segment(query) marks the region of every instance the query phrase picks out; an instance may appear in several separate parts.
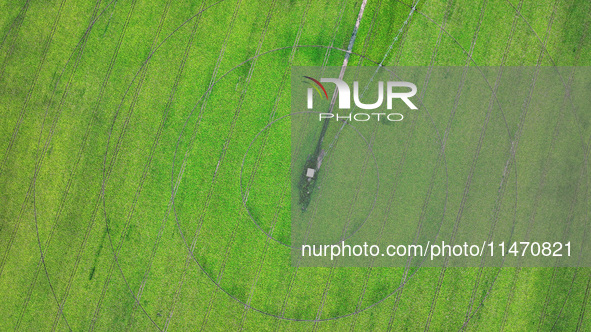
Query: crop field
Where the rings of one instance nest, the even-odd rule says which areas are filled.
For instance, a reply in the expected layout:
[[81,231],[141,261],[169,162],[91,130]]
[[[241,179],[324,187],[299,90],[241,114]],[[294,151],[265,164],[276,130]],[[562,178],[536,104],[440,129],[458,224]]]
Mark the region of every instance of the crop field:
[[[418,226],[436,231],[439,240],[500,239],[511,233],[516,241],[546,234],[574,234],[586,240],[591,208],[591,174],[587,171],[591,140],[590,74],[591,56],[591,1],[585,0],[99,0],[0,1],[0,331],[234,331],[429,331],[591,331],[591,266],[552,267],[506,266],[340,266],[338,260],[324,267],[298,266],[292,256],[294,222],[332,218],[347,221],[370,214],[369,222],[378,225],[412,219],[398,229],[411,233]],[[336,78],[344,63],[351,78],[363,67],[421,67],[427,75],[416,81],[420,110],[405,112],[404,122],[359,125],[357,132],[330,124],[319,147],[333,152],[324,161],[305,208],[298,207],[301,183],[290,172],[296,164],[298,173],[314,153],[319,128],[303,127],[292,106],[293,67],[315,67]],[[482,81],[481,99],[462,100],[463,79],[444,72],[440,67],[475,70]],[[561,92],[543,88],[550,71],[565,85]],[[506,109],[488,105],[497,92],[503,102],[520,106]],[[527,77],[518,76],[517,67],[528,67]],[[452,81],[445,89],[434,83]],[[528,89],[512,89],[513,82]],[[339,191],[344,184],[355,191]]]

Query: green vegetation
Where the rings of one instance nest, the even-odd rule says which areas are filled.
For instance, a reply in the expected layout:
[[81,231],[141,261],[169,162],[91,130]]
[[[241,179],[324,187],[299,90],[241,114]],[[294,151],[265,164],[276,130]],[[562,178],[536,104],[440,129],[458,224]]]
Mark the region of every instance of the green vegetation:
[[[292,161],[292,145],[291,92],[291,66],[341,66],[361,1],[242,1],[87,1],[64,0],[40,2],[22,0],[0,2],[0,295],[0,330],[239,330],[422,330],[589,330],[591,268],[436,268],[336,267],[293,267],[289,250],[294,186],[289,167],[312,156],[318,135],[302,137],[302,149]],[[376,144],[372,153],[396,163],[380,165],[380,189],[372,221],[417,220],[449,239],[457,223],[459,239],[474,233],[506,235],[515,222],[516,236],[526,236],[528,224],[587,225],[590,187],[584,155],[589,153],[591,112],[573,112],[562,91],[556,93],[555,113],[544,112],[534,103],[521,109],[492,108],[487,119],[488,93],[478,105],[465,101],[454,108],[458,82],[439,94],[430,93],[428,80],[416,83],[430,112],[416,111],[397,124],[360,127],[360,133]],[[419,1],[412,16],[410,1],[374,0],[367,3],[346,73],[354,76],[356,66],[430,66],[500,66],[508,71],[499,87],[500,104],[527,100],[529,91],[511,91],[510,80],[529,79],[510,76],[510,66],[590,66],[590,2],[582,0],[556,1]],[[347,155],[339,144],[363,144],[349,131],[322,166],[343,172],[347,162],[365,166],[348,181],[360,184],[359,197],[371,202],[375,179],[369,154]],[[588,105],[588,84],[568,68],[560,68],[575,105]],[[323,168],[314,182],[326,191],[314,189],[307,213],[312,213],[316,196],[339,186],[327,180]],[[499,73],[489,68],[481,74],[493,88]],[[481,221],[479,230],[460,228],[473,220]],[[329,125],[324,145],[339,129]]]

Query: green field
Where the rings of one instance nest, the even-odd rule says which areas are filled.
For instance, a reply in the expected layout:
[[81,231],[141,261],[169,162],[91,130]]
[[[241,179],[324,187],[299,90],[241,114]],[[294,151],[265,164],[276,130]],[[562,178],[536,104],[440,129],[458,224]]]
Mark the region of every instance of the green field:
[[[302,330],[449,331],[591,331],[591,267],[293,267],[289,247],[294,187],[289,166],[303,163],[315,141],[302,135],[303,149],[292,156],[291,98],[292,66],[314,66],[340,70],[363,1],[294,0],[148,1],[135,0],[57,1],[0,1],[0,267],[0,331],[91,330],[102,331],[201,330],[298,331]],[[372,219],[379,223],[397,218],[441,225],[440,238],[509,232],[508,225],[515,225],[516,234],[525,237],[530,225],[588,225],[591,188],[587,162],[591,140],[588,83],[577,76],[577,68],[591,65],[591,3],[587,0],[550,1],[546,0],[417,0],[367,0],[347,68],[348,75],[360,66],[482,67],[483,80],[490,86],[512,79],[510,66],[555,67],[573,93],[570,100],[559,90],[554,113],[539,111],[542,106],[528,100],[528,91],[513,91],[508,84],[498,86],[499,94],[524,107],[487,112],[488,93],[480,104],[454,106],[457,87],[436,95],[429,80],[418,81],[419,98],[441,106],[409,113],[403,122],[361,132],[376,145],[376,156],[389,155],[393,163],[380,165],[380,189]],[[349,180],[359,185],[360,204],[366,204],[375,185],[370,157],[338,151],[325,165],[336,177],[320,178],[312,199],[338,191],[337,180],[349,162],[368,167]],[[341,145],[356,141],[354,132],[339,137]],[[481,221],[479,229],[461,227],[473,220]],[[325,135],[332,139],[339,128],[331,125]]]

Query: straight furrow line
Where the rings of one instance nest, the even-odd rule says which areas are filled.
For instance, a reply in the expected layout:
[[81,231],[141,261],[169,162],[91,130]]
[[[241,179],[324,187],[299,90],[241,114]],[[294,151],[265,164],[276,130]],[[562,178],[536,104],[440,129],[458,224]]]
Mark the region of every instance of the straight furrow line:
[[[61,108],[70,86],[75,72],[77,68],[87,41],[88,34],[85,32],[78,46],[80,46],[78,57],[76,58],[71,75],[67,83],[58,108],[58,114],[55,119],[48,138],[39,157],[36,167],[37,171],[35,171],[32,197],[33,195],[33,206],[35,198],[34,188],[36,183],[37,174],[49,146],[56,124],[61,113]],[[45,267],[43,252],[42,253],[36,268],[33,279],[28,289],[15,329],[18,330],[31,297],[32,292],[42,267]],[[73,173],[71,173],[57,210],[56,217],[56,221],[52,226],[50,233],[45,244],[47,249],[55,231],[55,227],[62,213],[68,193],[72,183]],[[92,26],[97,16],[99,7],[101,0],[97,0],[87,30],[88,32]],[[57,302],[57,297],[54,290],[48,275],[47,276],[49,284],[54,297]],[[51,98],[52,100],[58,85],[56,82]],[[45,115],[46,118],[51,104],[49,102]],[[42,136],[40,133],[38,145],[42,144],[40,143]],[[75,169],[80,158],[78,158],[75,164],[74,169]],[[63,76],[65,68],[59,78]],[[39,243],[40,250],[42,250],[40,241]],[[36,216],[35,212],[35,220],[37,226]],[[75,49],[72,56],[76,51]],[[72,59],[70,58],[68,62]]]
[[[178,74],[177,79],[173,88],[169,102],[167,106],[167,114],[169,108],[170,108],[179,82],[184,69],[185,64],[189,54],[190,49],[193,43],[193,37],[197,30],[197,28],[200,17],[198,17],[193,30],[190,40],[187,45],[186,51]],[[170,322],[174,311],[176,300],[173,300],[172,309],[167,320],[166,321],[163,330],[167,331]],[[202,10],[205,6],[205,1],[203,1],[201,6]],[[146,280],[144,280],[141,289],[143,290]],[[159,127],[160,134],[163,128],[164,122],[160,129]],[[164,221],[168,219],[168,212],[166,216],[163,220]],[[149,266],[151,267],[153,261],[150,261]],[[159,242],[158,240],[155,245],[155,248],[157,248],[156,246]],[[155,255],[155,251],[152,257],[152,259]],[[145,275],[147,277],[148,273],[147,271]]]
[[541,326],[543,325],[550,300],[550,297],[553,283],[556,278],[557,270],[557,268],[554,268],[553,271],[550,281],[550,283],[546,293],[544,304],[542,308],[541,314],[537,325],[537,331],[541,331]]
[[[457,233],[470,188],[477,161],[483,144],[487,126],[489,122],[493,107],[496,90],[497,86],[495,86],[493,93],[489,102],[489,106],[474,156],[464,188],[463,195],[450,239],[450,244],[454,241]],[[465,67],[455,100],[443,141],[444,148],[458,105],[460,97],[465,81],[465,77],[469,67],[469,63],[472,59],[472,55],[478,39],[478,35],[481,28],[487,3],[486,0],[482,4],[478,23],[472,39],[471,45],[464,65]],[[440,274],[427,319],[424,330],[429,331],[431,320],[435,311],[435,308],[442,285],[449,261],[449,257],[446,257]]]
[[[573,191],[573,199],[571,203],[568,215],[566,219],[568,221],[561,242],[565,243],[570,230],[570,228],[575,217],[575,212],[577,200],[577,196],[582,185],[584,179],[587,179],[587,168],[583,167],[579,176],[579,179]],[[572,293],[575,283],[577,277],[579,272],[579,268],[576,268],[573,274],[569,287],[569,289],[553,324],[551,330],[554,330]],[[553,273],[543,311],[541,316],[538,330],[540,330],[545,317],[547,308],[551,299],[549,291],[554,284],[555,276],[562,269],[557,263],[553,270]],[[591,148],[591,140],[587,142],[583,155],[588,156]],[[584,197],[583,201],[588,201],[588,188],[584,190]],[[581,248],[581,252],[579,252],[579,263],[582,258],[581,256],[583,248]],[[587,160],[584,166],[588,166]],[[558,262],[561,259],[557,259]]]
[[[341,11],[340,11],[338,20],[335,21],[335,26],[333,30],[333,37],[329,46],[332,47],[334,44],[339,28],[341,24],[343,15],[346,7],[347,1],[348,0],[342,0],[340,5],[338,6],[341,6]],[[327,48],[321,67],[324,69],[327,65],[332,49],[330,48]]]
[[[113,55],[106,74],[105,78],[102,83],[95,109],[93,111],[94,115],[98,110],[98,106],[101,100],[104,93],[105,88],[109,78],[112,71],[113,65],[117,56],[121,42],[125,33],[125,29],[127,25],[125,25],[117,46]],[[80,256],[84,247],[90,231],[94,222],[100,201],[100,197],[98,197],[95,206],[91,220],[91,222],[87,229],[82,245],[78,253],[77,261],[76,266],[80,260]],[[91,118],[91,123],[88,125],[80,152],[84,149],[85,142],[88,137],[92,122],[93,122]],[[73,277],[74,272],[73,272],[68,283],[68,290],[70,284]],[[64,300],[67,295],[67,290],[65,295]],[[78,160],[78,162],[80,158],[80,154]],[[72,174],[73,177],[74,170]]]
[[583,301],[577,324],[576,331],[582,331],[583,329],[583,325],[585,322],[584,318],[587,305],[591,288],[591,275],[590,273],[589,278],[587,284]]
[[[157,146],[158,146],[164,125],[167,119],[171,103],[174,98],[174,93],[178,85],[180,77],[186,58],[186,52],[179,68],[177,76],[174,81],[171,94],[168,99],[158,128],[150,149],[148,158],[143,168],[143,172],[141,176],[140,181],[136,190],[127,219],[126,224],[116,251],[114,253],[114,259],[108,273],[108,280],[110,280],[114,266],[118,264],[117,256],[122,246],[128,227],[131,222],[136,205],[142,190],[145,181],[148,175],[149,171]],[[145,64],[141,71],[137,89],[136,89],[124,129],[120,135],[119,142],[122,142],[125,129],[137,102],[146,75],[150,64],[149,59]],[[157,46],[157,42],[159,37],[166,17],[171,4],[169,0],[161,17],[160,23],[153,41],[151,48],[151,53],[153,53]],[[136,297],[136,301],[133,306],[131,315],[128,326],[133,322],[133,317],[139,305],[139,301],[141,294]],[[113,157],[111,169],[114,167],[115,157]],[[108,287],[108,281],[103,287]],[[191,33],[190,40],[194,37]],[[117,147],[116,151],[117,155],[119,150]],[[99,301],[99,305],[102,300],[102,296]],[[97,306],[97,311],[101,308]],[[196,24],[199,22],[198,18]]]
[[[293,274],[291,274],[290,282],[288,286],[288,289],[281,308],[280,316],[276,317],[280,319],[284,318],[288,300],[290,296],[298,274],[299,269],[299,265],[301,261],[301,256],[299,256],[296,265],[296,267]],[[311,210],[312,214],[310,220],[307,225],[306,231],[304,235],[304,241],[308,241],[308,236],[310,233],[312,222],[316,216],[318,209],[316,205],[312,211]],[[330,169],[331,165],[329,160],[326,165],[323,166],[324,172],[327,173]],[[318,193],[318,200],[321,198],[324,191],[322,188]],[[276,326],[276,330],[278,330],[278,326]],[[280,320],[277,320],[278,324]]]
[[[52,125],[49,136],[45,144],[45,146],[40,158],[39,165],[39,169],[42,162],[51,142],[55,128],[57,125],[62,110],[62,106],[66,96],[69,90],[70,85],[73,78],[73,72],[69,80],[59,105],[59,109],[58,113],[55,118]],[[54,324],[54,329],[55,329],[59,320],[60,316],[63,316],[62,312],[64,304],[69,293],[74,274],[73,272],[70,278],[67,283],[65,293],[63,298],[59,307],[58,313],[56,313]],[[81,48],[79,56],[76,62],[74,68],[74,72],[77,68],[77,65],[82,55],[83,48]],[[78,259],[75,264],[74,270],[76,270],[78,264],[80,260]],[[86,42],[87,38],[86,38],[82,47],[84,47]]]
[[[17,122],[7,148],[1,164],[0,165],[0,175],[2,175],[10,153],[17,136],[26,113],[28,104],[31,98],[35,88],[42,68],[45,63],[49,49],[52,43],[55,32],[57,29],[65,2],[65,0],[62,0],[55,19],[49,36],[45,42],[43,47],[41,60],[34,75],[33,81],[28,91]],[[0,274],[1,276],[3,266],[0,262]],[[10,244],[6,254],[7,254],[10,249]],[[18,231],[18,223],[16,228]]]
[[[405,26],[407,25],[415,10],[418,3],[418,1],[413,4],[413,5],[407,19],[399,30],[397,35],[394,39],[388,50],[379,65],[380,67],[386,59],[394,44],[399,38],[403,31]],[[435,171],[425,200],[421,214],[421,221],[425,214],[426,207],[429,203],[430,195],[432,191],[436,175],[436,171]],[[362,291],[358,305],[359,306],[363,298],[367,284],[367,280],[365,280],[365,285]],[[377,73],[377,69],[376,71],[370,80],[370,83],[366,87],[361,96],[366,92],[369,85]],[[343,124],[336,135],[335,140],[338,139],[339,134],[343,129],[345,124]],[[367,279],[371,273],[371,265],[366,274]],[[352,326],[353,327],[357,316],[355,314],[355,318],[353,319]],[[330,284],[328,282],[327,288]],[[334,144],[334,140],[331,145]],[[381,236],[381,232],[380,234],[377,236]],[[317,317],[316,324],[318,321]],[[439,161],[442,159],[440,157]],[[359,311],[359,308],[356,309]],[[414,125],[414,119],[413,122]],[[419,231],[420,234],[420,228]],[[330,281],[330,275],[329,278]]]
[[[26,97],[18,119],[2,162],[0,165],[0,177],[2,174],[9,155],[17,136],[24,118],[27,108],[30,99],[36,86],[41,70],[44,64],[56,30],[61,17],[62,11],[66,0],[62,0],[52,27],[50,34],[45,43],[43,48],[41,60],[36,70],[33,81]],[[2,276],[3,270],[9,254],[19,229],[21,221],[21,217],[25,210],[30,196],[33,180],[32,180],[19,213],[19,216],[15,225],[5,252],[0,262],[0,276]]]
[[[144,274],[138,293],[138,299],[141,298],[146,283],[153,263],[154,258],[158,250],[161,238],[165,225],[172,208],[174,210],[173,201],[181,181],[188,152],[187,152],[177,178],[176,185],[173,186],[170,201],[169,201],[167,210],[162,220],[157,237],[156,241],[154,244],[148,266],[148,268]],[[202,104],[200,113],[193,132],[196,133],[201,117],[201,115],[206,105],[210,95],[212,86],[215,82],[216,74],[224,54],[227,42],[231,33],[241,1],[238,1],[223,44],[215,66],[213,72],[204,100]],[[195,140],[195,134],[191,139],[191,143]],[[204,1],[201,8],[205,5]],[[198,230],[201,226],[201,223],[198,227]]]
[[[363,44],[361,54],[367,54],[367,50],[368,50],[371,39],[372,33],[374,28],[375,22],[380,12],[380,11],[382,4],[382,0],[378,0],[374,14]],[[358,66],[360,67],[362,66],[365,59],[360,57]]]
[[[102,193],[98,195],[94,208],[89,225],[87,226],[83,240],[77,255],[75,263],[68,280],[60,306],[60,311],[62,311],[67,299],[74,277],[75,276],[80,262],[82,258],[82,254],[87,242],[99,208],[102,195]],[[102,98],[116,59],[131,16],[135,6],[135,0],[132,3],[131,8],[119,39],[115,50],[108,68],[107,73],[101,85],[101,87],[97,101],[96,112],[98,112],[98,107],[102,99]],[[57,314],[54,320],[52,331],[57,328],[59,321],[59,317]],[[90,124],[88,129],[90,131]]]
[[[186,160],[189,152],[187,152],[184,159],[175,184],[172,189],[171,195],[167,210],[162,220],[156,240],[153,246],[147,270],[144,274],[137,297],[139,302],[148,279],[155,256],[158,250],[162,234],[167,220],[174,203],[173,201],[184,172]],[[225,51],[226,45],[233,27],[241,1],[239,0],[236,7],[227,33],[215,66],[213,72],[206,95],[204,99],[198,119],[195,126],[194,133],[196,134],[203,110],[204,110],[216,77],[217,72]],[[201,7],[200,13],[204,10],[205,2],[204,0]],[[191,139],[191,143],[195,140],[195,134]],[[167,319],[166,328],[167,328],[169,319]],[[188,260],[185,265],[188,266]],[[190,43],[186,46],[189,47]],[[201,223],[198,228],[199,230]]]
[[[568,83],[562,107],[556,124],[554,133],[548,150],[548,154],[544,163],[542,174],[538,188],[538,192],[534,201],[534,211],[530,220],[529,225],[533,223],[537,210],[539,198],[541,195],[541,190],[544,184],[546,178],[548,165],[555,142],[559,133],[559,127],[564,117],[564,114],[568,98],[574,77],[575,71],[573,70]],[[551,293],[550,291],[555,280],[558,267],[554,267],[544,304],[538,323],[538,331],[543,324],[548,306],[551,299]],[[570,224],[573,217],[576,200],[576,193],[578,192],[579,186],[582,181],[583,175],[581,174],[579,182],[574,191],[573,200],[571,205],[568,219]],[[529,234],[530,226],[527,229],[527,234]],[[526,240],[530,237],[526,236]],[[574,275],[576,276],[576,271]]]
[[[411,123],[410,133],[407,137],[403,150],[402,156],[395,177],[392,193],[387,205],[384,220],[378,236],[378,240],[381,239],[382,234],[391,211],[393,201],[396,196],[396,183],[399,183],[411,140],[413,136],[417,118],[418,118],[418,113],[416,113]],[[410,21],[420,1],[416,0],[411,6],[411,10],[408,15],[402,26],[393,40],[382,60],[379,64],[380,68],[387,58],[395,43],[407,35],[402,33]],[[405,269],[392,311],[388,326],[388,331],[392,329],[393,319],[395,315],[402,288],[406,281],[406,277],[410,266]],[[373,259],[366,275],[363,289],[357,304],[356,311],[360,311],[370,277],[373,270],[373,264]],[[358,315],[354,316],[350,329],[352,331],[354,330]],[[428,81],[426,78],[425,83],[425,88],[421,93],[419,100],[422,102]],[[401,40],[399,54],[401,56],[404,45]],[[400,63],[400,57],[398,57],[396,63]],[[369,83],[364,90],[363,95],[367,90]],[[372,81],[377,71],[376,71],[371,79]]]
[[[572,292],[574,285],[579,269],[576,269],[573,275],[569,289],[568,293],[564,301],[552,327],[552,331],[556,326],[568,300]],[[570,98],[570,88],[571,88],[575,73],[574,68],[568,81],[566,89],[565,99],[564,103],[567,103],[566,99]],[[576,197],[576,195],[573,196],[573,201],[571,204],[571,210],[569,214],[567,227],[570,227],[570,225],[574,219],[574,208]],[[587,21],[584,27],[579,43],[582,44],[586,38],[589,26],[589,21]],[[579,61],[581,53],[579,48],[575,55],[574,64],[575,66]],[[576,188],[577,192],[583,180],[583,177],[586,173],[584,169],[583,170]],[[588,159],[591,143],[591,142],[587,142],[586,151],[585,155]],[[548,291],[544,312],[550,300],[550,294]],[[559,268],[558,266],[554,266],[553,279],[555,274]],[[585,161],[586,167],[589,162]],[[539,327],[541,327],[541,323],[540,321]],[[587,200],[587,194],[585,198]],[[565,232],[565,238],[567,233]],[[550,157],[548,155],[548,160]],[[551,286],[553,283],[551,281]]]
[[[553,22],[556,9],[557,0],[555,4],[555,8],[548,24],[546,32],[546,37],[541,47],[538,57],[536,68],[532,82],[529,88],[529,93],[521,108],[522,108],[522,113],[520,114],[519,123],[511,147],[507,161],[506,161],[493,210],[493,216],[491,222],[491,228],[489,232],[487,242],[489,242],[492,238],[501,208],[506,187],[505,182],[508,178],[515,161],[515,156],[522,133],[531,100],[540,69],[541,63],[544,57],[544,53],[545,45],[549,38],[549,33]],[[461,329],[465,329],[471,317],[475,314],[476,310],[470,316],[469,313],[473,304],[484,267],[484,256],[481,261],[481,265],[479,269],[477,280],[474,287],[465,321],[461,328]],[[522,3],[520,1],[519,8],[521,8]],[[482,301],[478,307],[479,309],[482,305]]]
[[[205,6],[205,1],[203,1],[200,8],[193,27],[182,58],[168,99],[163,112],[163,118],[158,128],[157,133],[151,148],[152,153],[145,167],[145,171],[146,173],[153,158],[153,154],[159,141],[173,101],[184,70],[185,65],[198,27],[202,12]],[[148,267],[144,274],[140,283],[140,286],[135,296],[138,303],[135,304],[132,311],[131,318],[128,324],[128,328],[131,329],[134,315],[135,315],[137,308],[143,294],[152,265],[159,246],[165,223],[169,215],[171,207],[171,203],[170,200],[166,212],[162,221],[148,261]],[[172,3],[169,0],[167,7]],[[174,189],[176,193],[178,186]]]
[[[439,154],[427,194],[424,200],[420,215],[419,224],[417,227],[417,239],[419,234],[426,211],[426,207],[428,206],[437,173],[442,160],[444,158],[443,154],[445,145],[445,141],[447,138],[447,130],[442,140],[442,148]],[[432,53],[429,69],[422,88],[420,100],[423,100],[430,79],[431,71],[437,55],[447,20],[447,13],[443,19],[443,23],[440,29],[437,41]],[[397,299],[392,309],[392,313],[388,325],[388,330],[391,330],[393,325],[394,316],[397,310],[399,296],[403,289],[403,286],[406,282],[406,277],[410,268],[410,261],[408,261],[403,277],[401,281],[401,285],[398,290]],[[418,1],[413,4],[410,15],[405,24],[410,20],[410,16],[415,12]],[[396,42],[402,34],[404,26],[399,31],[395,39]],[[393,46],[394,43],[392,43],[383,61],[386,59]],[[413,123],[411,134],[410,138],[414,132],[414,125]],[[413,121],[416,121],[417,114]],[[410,139],[406,141],[409,144]]]
[[[258,171],[259,161],[262,157],[268,138],[270,130],[267,130],[262,136],[262,143],[260,148],[255,159],[255,163],[253,171],[247,183],[247,187],[245,191],[246,194],[244,200],[244,204],[246,203],[250,189],[253,184],[256,172]],[[275,117],[283,89],[285,83],[289,72],[290,66],[287,66],[282,77],[272,111],[268,118],[267,125],[273,121]],[[269,14],[265,23],[265,29],[267,29],[269,23],[271,18],[271,12],[274,8],[276,4],[276,0],[271,3]],[[295,47],[292,51],[292,56],[296,49]]]
[[[136,205],[145,183],[157,147],[159,143],[163,128],[168,116],[168,108],[172,99],[169,99],[166,106],[150,149],[147,160],[145,164],[129,211],[126,218],[126,223],[121,233],[120,239],[116,249],[113,246],[112,239],[107,224],[107,231],[111,247],[114,257],[108,270],[101,294],[98,300],[89,329],[94,330],[96,321],[102,308],[102,304],[111,280],[113,271],[118,262],[117,256],[122,247],[134,214]],[[151,57],[146,60],[140,71],[140,77],[129,107],[129,111],[127,115],[117,141],[110,164],[107,167],[105,176],[103,178],[103,186],[100,199],[102,202],[106,222],[110,223],[107,214],[105,199],[104,188],[110,177],[113,170],[131,118],[134,113],[149,68]],[[158,41],[171,5],[171,1],[169,0],[165,5],[164,11],[161,15],[157,29],[150,48],[150,54],[153,54],[158,46]],[[136,299],[132,308],[131,318],[139,305],[139,300]],[[113,127],[123,103],[123,99],[116,112],[112,125]],[[150,316],[147,316],[158,329],[160,329]],[[179,83],[177,79],[173,85],[173,91]],[[130,287],[124,275],[123,276],[124,282]],[[105,162],[108,157],[105,153]],[[112,131],[109,134],[110,141]]]
[[[263,138],[263,145],[260,149],[255,162],[255,168],[249,179],[245,193],[244,203],[246,202],[252,182],[254,181],[254,174],[258,168],[259,161],[262,155],[265,145],[266,139],[268,135],[264,135]],[[292,50],[289,62],[292,63],[295,55],[296,47],[298,44],[300,39],[308,9],[309,9],[310,2],[309,0],[301,21]],[[280,89],[277,94],[276,101],[272,112],[269,118],[269,123],[273,121],[278,107],[283,85],[285,82],[289,69],[289,65],[285,72],[280,85]],[[218,290],[219,289],[215,288],[211,297],[202,323],[201,330],[204,330],[209,318],[209,315],[213,307],[214,302],[217,296]],[[227,260],[228,257],[225,257],[224,262],[221,267],[215,282],[219,284],[221,281]],[[247,303],[243,317],[244,318],[249,307]],[[226,249],[226,253],[229,253],[231,242]],[[232,237],[233,239],[236,228],[233,230]],[[280,201],[284,198],[281,196]],[[261,267],[263,263],[261,262]]]
[[[399,177],[406,158],[406,154],[409,140],[407,140],[403,152],[401,160],[397,169],[393,186],[391,198],[388,201],[385,214],[388,216],[391,208],[391,203],[394,198],[396,190],[396,183],[398,183]],[[372,261],[365,275],[363,287],[355,308],[355,312],[359,312],[362,308],[362,305],[373,268],[375,258],[372,258]],[[382,1],[379,0],[367,34],[364,43],[362,50],[362,54],[366,54],[371,38],[371,34],[376,20],[378,16]],[[354,314],[350,327],[350,331],[354,331],[359,316]],[[376,241],[380,241],[387,217],[384,220]],[[415,125],[416,115],[411,124],[411,129]],[[364,58],[360,58],[359,66],[362,66]],[[377,124],[376,126],[374,130],[377,130]],[[412,130],[410,135],[412,137]]]
[[0,43],[0,50],[1,50],[9,36],[14,29],[13,37],[11,41],[11,45],[4,60],[0,70],[0,81],[4,77],[4,73],[7,65],[14,51],[19,32],[29,7],[30,0],[26,0],[25,5],[21,9],[21,10],[17,16],[13,21],[10,27],[4,37]]
[[[211,80],[205,96],[193,130],[193,134],[191,137],[187,151],[184,156],[181,168],[184,169],[188,156],[196,137],[201,121],[202,115],[206,107],[213,86],[216,82],[217,73],[225,52],[226,47],[236,19],[242,0],[238,0],[223,44],[217,61],[213,71]],[[201,227],[203,223],[203,219],[209,205],[210,198],[212,194],[212,189],[217,173],[217,166],[212,178],[212,183],[209,190],[204,207],[199,218],[199,222],[195,236],[199,235]],[[182,177],[182,173],[179,173],[178,182],[180,182]],[[218,159],[218,168],[220,163]],[[174,199],[173,195],[170,199]]]
[[[501,77],[503,72],[502,69],[505,64],[507,60],[508,53],[511,45],[517,24],[518,19],[518,15],[516,13],[513,20],[512,27],[503,56],[501,60],[501,64],[493,92],[493,95],[496,94]],[[524,2],[521,0],[519,4],[518,3],[518,8],[521,8]],[[512,298],[511,293],[507,302],[510,303]],[[501,330],[503,327],[505,322],[503,321],[501,326]],[[513,292],[515,284],[514,284],[512,290]],[[506,320],[506,314],[505,317]]]
[[[347,222],[344,227],[341,235],[341,239],[345,239],[347,230],[351,221],[354,206],[357,202],[367,167],[369,159],[371,159],[371,155],[368,154],[367,158],[365,158],[358,183],[353,200],[349,206],[349,210],[347,216]],[[319,326],[319,322],[326,300],[332,281],[332,278],[336,263],[336,259],[332,265],[330,271],[323,293],[320,305],[317,311],[314,324],[313,331],[317,330]],[[374,131],[370,141],[368,145],[372,147],[375,137],[377,134],[377,127]]]
[[[252,297],[260,276],[263,267],[270,242],[272,241],[270,237],[267,237],[263,250],[260,261],[259,266],[252,284],[250,290],[239,327],[239,330],[243,330],[245,321],[249,310]],[[271,228],[269,234],[271,237],[278,219],[279,213],[283,207],[283,200],[288,195],[283,194],[278,202],[276,210],[273,219],[271,223]],[[282,191],[287,191],[288,188],[288,184],[282,188]]]
[[[205,218],[213,193],[217,179],[219,168],[225,158],[225,155],[229,147],[230,143],[237,120],[242,108],[242,105],[246,97],[248,88],[258,60],[258,56],[261,52],[262,46],[265,39],[272,13],[275,3],[273,3],[269,11],[261,37],[260,37],[258,46],[255,52],[255,57],[249,69],[241,95],[231,123],[229,131],[225,141],[213,175],[208,195],[206,199],[205,205],[200,218],[200,225],[196,232],[192,242],[191,249],[187,256],[184,272],[176,292],[175,296],[169,316],[169,322],[174,312],[175,304],[180,297],[182,287],[187,271],[191,256],[193,256],[195,246],[199,236],[201,226]],[[229,256],[229,249],[231,245],[229,245],[226,252],[226,256],[222,265],[222,271]],[[229,243],[232,243],[234,239],[235,233],[239,225],[237,222],[232,234]]]
[[[296,268],[292,278],[291,277],[290,283],[287,294],[284,300],[281,311],[283,316],[285,309],[286,305],[289,295],[291,292],[291,288],[297,274],[298,265]],[[326,295],[326,291],[330,285],[330,281],[325,288],[325,292],[323,294],[323,299],[317,315],[322,311],[322,309]],[[344,127],[345,124],[343,124],[330,145],[331,148],[335,143],[338,138],[340,132]],[[405,20],[405,25],[407,24],[415,9],[415,7],[413,7],[406,21]],[[380,65],[384,62],[388,54],[389,50],[391,50],[392,46],[391,44],[388,51],[381,62]],[[398,35],[393,40],[392,44],[396,42],[403,28],[401,28]],[[315,322],[314,328],[316,329],[319,318],[318,320],[318,316]],[[331,280],[332,269],[331,267],[331,271],[328,280]],[[352,38],[353,39],[356,34],[354,31]],[[352,44],[350,41],[349,47],[352,48]],[[341,69],[341,75],[345,72]],[[334,94],[333,96],[333,104],[334,106]],[[418,4],[418,0],[414,5]],[[348,50],[350,53],[351,49]],[[364,91],[362,95],[366,92]]]
[[[348,62],[356,37],[367,1],[368,0],[363,0],[357,18],[355,26],[352,33],[344,59],[343,63],[339,77],[342,78],[346,69]],[[332,279],[333,268],[331,268],[327,282],[319,308],[316,315],[316,319],[314,325],[314,331],[317,327],[318,319],[321,314],[324,304],[327,293]],[[339,90],[335,88],[331,103],[329,107],[329,112],[331,112],[335,102]],[[292,279],[288,290],[288,294],[284,300],[284,305],[282,311],[284,310],[288,297],[291,292],[291,284],[294,280]],[[328,149],[330,150],[332,146],[335,142],[333,141]],[[296,275],[299,264],[293,274]],[[356,194],[356,198],[357,197],[359,189],[358,189]],[[325,56],[325,59],[328,55],[328,52]],[[363,173],[365,173],[365,169],[364,167]],[[310,225],[309,223],[308,229]],[[336,31],[335,34],[336,37]],[[350,216],[350,210],[349,213]]]
[[[407,137],[399,165],[394,184],[391,196],[388,202],[385,215],[380,233],[381,235],[391,212],[392,204],[396,195],[396,189],[402,175],[402,172],[411,141],[414,136],[414,130],[418,116],[418,112],[413,118],[411,125],[410,133]],[[407,261],[400,284],[396,293],[395,302],[391,310],[392,311],[390,317],[388,324],[387,331],[391,331],[393,327],[393,324],[403,289],[403,288],[407,281],[408,272],[411,264],[410,257]],[[359,299],[358,305],[360,305],[363,299]]]
[[[281,306],[279,318],[283,318],[285,314],[287,303],[297,276],[298,268],[300,266],[296,266],[291,276],[287,291]],[[299,45],[299,38],[303,29],[303,26],[306,20],[307,15],[311,1],[309,0],[308,2],[300,23],[300,27],[298,33],[294,46]],[[325,65],[328,61],[330,53],[326,51],[323,61],[322,71],[324,71]],[[281,319],[277,319],[275,329],[278,329]],[[331,41],[331,44],[333,44],[337,34],[335,32]],[[299,145],[298,150],[295,155],[299,155]],[[292,61],[295,54],[292,54],[291,61]],[[340,19],[338,20],[342,20],[342,13]],[[295,47],[293,52],[295,53]]]

